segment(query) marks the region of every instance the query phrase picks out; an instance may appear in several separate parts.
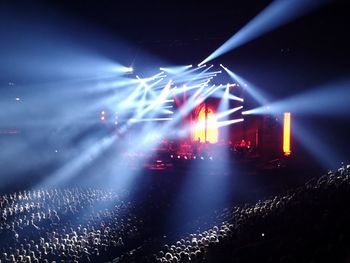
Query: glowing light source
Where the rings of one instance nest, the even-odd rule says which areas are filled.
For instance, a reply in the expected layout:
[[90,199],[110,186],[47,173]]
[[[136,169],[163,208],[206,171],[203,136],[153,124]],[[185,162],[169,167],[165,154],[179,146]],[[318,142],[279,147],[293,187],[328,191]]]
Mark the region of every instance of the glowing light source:
[[202,106],[198,114],[197,121],[194,132],[193,133],[193,139],[194,141],[199,140],[200,142],[204,142],[217,143],[218,141],[218,129],[216,123],[217,119],[213,109],[212,108],[207,106],[208,105],[202,105]]
[[291,116],[290,112],[285,112],[284,115],[284,119],[283,136],[283,152],[285,156],[289,156],[291,153],[290,142],[291,120]]

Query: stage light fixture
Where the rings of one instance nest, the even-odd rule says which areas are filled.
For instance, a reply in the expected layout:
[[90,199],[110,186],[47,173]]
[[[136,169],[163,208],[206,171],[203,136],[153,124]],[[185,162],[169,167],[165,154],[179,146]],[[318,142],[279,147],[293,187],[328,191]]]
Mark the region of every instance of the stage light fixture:
[[284,114],[284,118],[283,135],[283,152],[285,156],[289,156],[291,153],[290,145],[291,129],[291,113],[289,112],[285,112]]

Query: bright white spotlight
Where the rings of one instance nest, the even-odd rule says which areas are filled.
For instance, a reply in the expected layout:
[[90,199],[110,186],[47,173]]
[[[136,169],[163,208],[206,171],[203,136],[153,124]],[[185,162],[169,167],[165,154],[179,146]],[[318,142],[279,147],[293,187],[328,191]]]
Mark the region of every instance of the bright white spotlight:
[[163,103],[174,102],[174,99],[166,99],[162,101]]
[[230,125],[237,123],[242,122],[245,120],[242,118],[238,119],[230,120],[218,122],[216,123],[216,127],[219,127],[217,128]]
[[117,70],[120,72],[129,73],[133,72],[133,68],[131,67],[121,67],[123,68]]
[[168,110],[163,110],[162,112],[165,114],[172,114],[175,112]]

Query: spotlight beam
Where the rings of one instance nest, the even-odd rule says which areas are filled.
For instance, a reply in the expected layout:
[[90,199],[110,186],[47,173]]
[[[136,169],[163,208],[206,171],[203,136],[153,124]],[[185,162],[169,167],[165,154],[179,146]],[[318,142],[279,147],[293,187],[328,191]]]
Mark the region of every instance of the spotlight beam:
[[277,28],[282,26],[295,19],[310,12],[326,2],[325,0],[316,1],[294,0],[280,0],[278,1],[274,1],[245,26],[235,34],[204,60],[199,65],[206,63],[220,56],[269,32]]
[[86,166],[90,163],[92,159],[96,159],[97,158],[110,147],[112,146],[113,142],[117,139],[116,134],[112,136],[103,138],[103,139],[97,142],[91,146],[83,152],[76,158],[71,161],[61,168],[56,172],[43,181],[40,185],[44,185],[47,187],[57,186],[59,184],[67,183],[75,176]]
[[303,115],[330,115],[336,117],[340,115],[348,115],[350,112],[350,106],[348,98],[350,97],[350,81],[346,81],[328,85],[294,96],[287,98],[287,99],[275,102],[267,106],[263,106],[243,112],[243,114],[279,114],[288,111]]
[[243,106],[238,106],[240,107],[236,107],[232,109],[222,112],[219,112],[217,115],[217,119],[219,119],[227,116],[243,108]]
[[132,123],[139,122],[146,122],[161,121],[169,121],[173,119],[171,118],[147,118],[139,119],[133,118],[129,120],[131,121],[129,122],[134,122]]
[[206,66],[204,65],[200,65],[202,66],[199,66],[195,68],[191,69],[181,73],[174,76],[173,79],[174,81],[179,79],[183,79],[183,77],[194,73],[196,71]]
[[231,125],[237,123],[242,122],[245,120],[242,118],[238,119],[230,120],[218,122],[216,123],[216,127],[218,128]]
[[165,101],[166,101],[167,97],[169,94],[171,90],[170,89],[171,83],[172,81],[170,79],[169,81],[165,87],[160,93],[158,97],[145,109],[141,112],[137,114],[136,113],[135,119],[140,119],[147,113],[154,109]]
[[221,65],[233,80],[235,81],[249,93],[259,104],[263,105],[267,104],[267,95],[262,92],[259,88],[250,83],[242,77],[233,72],[227,68]]
[[171,74],[178,74],[185,71],[193,66],[191,65],[185,65],[187,66],[182,66],[166,67],[161,67],[160,70],[164,71]]

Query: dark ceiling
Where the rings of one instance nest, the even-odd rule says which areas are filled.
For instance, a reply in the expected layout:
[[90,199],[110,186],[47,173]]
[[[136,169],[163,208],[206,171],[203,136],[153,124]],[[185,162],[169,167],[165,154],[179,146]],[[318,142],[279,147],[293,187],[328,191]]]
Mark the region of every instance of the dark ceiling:
[[[42,0],[32,1],[6,0],[1,2],[1,10],[9,10],[19,16],[22,24],[37,20],[46,23],[53,21],[61,23],[60,29],[65,33],[69,32],[77,36],[84,34],[96,38],[91,32],[96,31],[127,41],[134,47],[132,56],[136,56],[137,49],[175,64],[199,63],[265,8],[272,1],[226,1],[222,0],[210,1],[125,1],[103,0],[56,0],[46,1]],[[348,72],[350,54],[349,50],[350,42],[348,36],[350,20],[349,12],[350,1],[330,1],[313,12],[238,48],[219,58],[220,60],[240,67],[244,71],[252,66],[272,72],[281,70],[295,72],[293,78],[302,74],[297,71],[306,68],[310,76],[314,75],[321,79],[326,75],[332,75],[332,71],[341,74]],[[107,49],[95,46],[102,54]],[[251,71],[253,76],[258,76],[259,72]],[[85,45],[94,45],[92,42]]]

